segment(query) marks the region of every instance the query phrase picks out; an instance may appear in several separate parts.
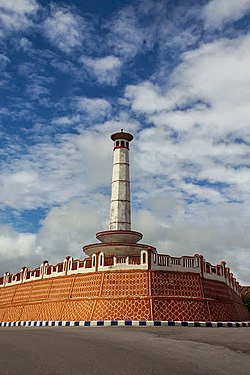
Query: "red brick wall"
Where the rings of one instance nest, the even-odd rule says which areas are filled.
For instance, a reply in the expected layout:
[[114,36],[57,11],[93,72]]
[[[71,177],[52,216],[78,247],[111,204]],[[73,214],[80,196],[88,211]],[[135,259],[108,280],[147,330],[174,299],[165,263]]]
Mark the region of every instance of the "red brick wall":
[[203,279],[202,282],[204,290],[204,296],[213,300],[208,302],[212,321],[217,321],[219,320],[224,321],[228,320],[229,321],[241,320],[243,321],[249,319],[249,315],[246,308],[244,306],[241,297],[225,284],[217,281],[207,280]]
[[0,288],[0,321],[41,320],[191,320],[205,320],[222,321],[245,320],[249,319],[248,313],[239,296],[226,285],[220,282],[201,279],[198,274],[174,272],[154,271],[141,271],[118,271],[103,272],[81,275],[74,275],[29,282],[24,284]]

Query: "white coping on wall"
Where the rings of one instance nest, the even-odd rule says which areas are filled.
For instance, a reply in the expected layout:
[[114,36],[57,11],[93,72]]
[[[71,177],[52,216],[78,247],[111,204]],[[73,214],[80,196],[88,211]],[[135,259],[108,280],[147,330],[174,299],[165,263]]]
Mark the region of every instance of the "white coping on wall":
[[231,328],[243,328],[250,327],[250,321],[240,322],[227,322],[197,321],[143,321],[121,320],[100,320],[98,321],[24,321],[4,322],[0,322],[0,328],[13,327],[164,327],[202,327]]
[[121,264],[117,264],[114,266],[100,266],[98,267],[98,271],[105,271],[118,270],[116,271],[123,270],[132,270],[130,269],[137,270],[148,270],[148,266],[147,264],[141,265],[132,264],[134,265]]
[[152,270],[165,270],[179,272],[187,272],[196,273],[200,273],[200,268],[198,267],[193,268],[180,266],[181,265],[167,266],[161,266],[152,264]]

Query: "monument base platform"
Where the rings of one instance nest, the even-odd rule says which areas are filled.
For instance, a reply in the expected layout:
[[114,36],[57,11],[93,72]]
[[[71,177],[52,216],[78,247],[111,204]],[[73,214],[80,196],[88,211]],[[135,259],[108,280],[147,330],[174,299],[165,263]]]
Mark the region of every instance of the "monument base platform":
[[249,313],[243,303],[240,295],[224,282],[205,279],[195,272],[183,272],[156,270],[130,269],[132,270],[103,271],[96,271],[83,274],[74,274],[57,277],[50,277],[39,280],[25,282],[0,288],[0,322],[27,321],[94,321],[104,320],[117,321],[121,320],[136,321],[250,321]]

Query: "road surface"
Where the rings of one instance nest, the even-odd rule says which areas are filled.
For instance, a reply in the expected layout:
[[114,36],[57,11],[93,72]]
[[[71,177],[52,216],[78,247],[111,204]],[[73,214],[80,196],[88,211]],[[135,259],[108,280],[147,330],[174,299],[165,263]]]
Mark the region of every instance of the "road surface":
[[225,375],[231,374],[244,375],[250,375],[250,328],[212,328],[180,327],[80,327],[47,327],[35,328],[10,327],[0,329],[0,374],[23,375],[34,375],[38,374],[57,375],[142,375],[146,374],[165,375]]

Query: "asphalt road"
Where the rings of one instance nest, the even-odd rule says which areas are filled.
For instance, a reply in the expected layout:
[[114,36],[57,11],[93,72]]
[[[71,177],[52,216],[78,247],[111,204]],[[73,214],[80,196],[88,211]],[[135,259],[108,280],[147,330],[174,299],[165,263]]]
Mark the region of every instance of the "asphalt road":
[[250,375],[250,328],[213,328],[179,327],[98,327],[94,328],[68,327],[54,327],[30,328],[13,327],[0,329],[0,375],[10,374],[33,375],[40,374],[57,375],[123,375],[127,374],[132,375],[156,374],[161,375],[191,375],[195,374],[210,375],[225,374]]

